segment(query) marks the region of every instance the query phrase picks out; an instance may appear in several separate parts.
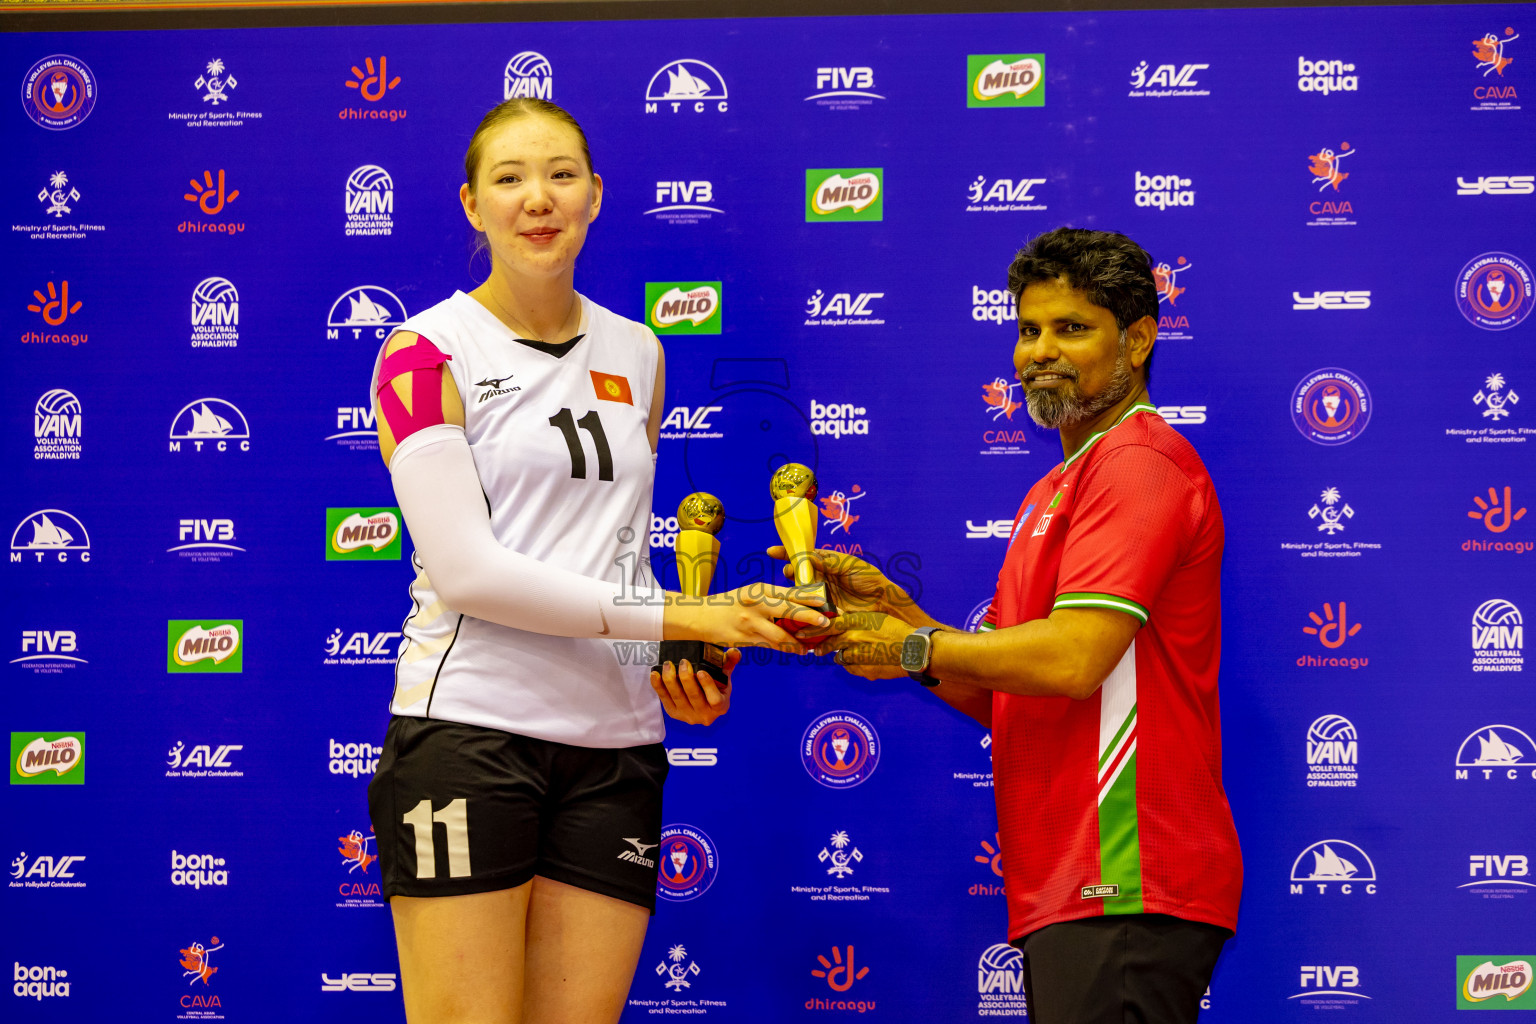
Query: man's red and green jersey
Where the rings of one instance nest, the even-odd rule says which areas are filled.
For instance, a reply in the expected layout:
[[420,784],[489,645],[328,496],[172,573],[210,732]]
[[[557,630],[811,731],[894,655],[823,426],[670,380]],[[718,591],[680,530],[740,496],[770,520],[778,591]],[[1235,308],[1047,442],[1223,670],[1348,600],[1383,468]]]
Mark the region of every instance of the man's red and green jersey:
[[1005,628],[1073,608],[1112,609],[1141,622],[1132,644],[1097,692],[1085,700],[993,694],[993,760],[1011,940],[1060,921],[1112,914],[1158,913],[1235,929],[1242,874],[1240,850],[1222,782],[1217,682],[1220,646],[1220,571],[1224,538],[1222,515],[1211,480],[1193,447],[1161,419],[1152,405],[1139,404],[1032,487],[1020,508],[986,627]]

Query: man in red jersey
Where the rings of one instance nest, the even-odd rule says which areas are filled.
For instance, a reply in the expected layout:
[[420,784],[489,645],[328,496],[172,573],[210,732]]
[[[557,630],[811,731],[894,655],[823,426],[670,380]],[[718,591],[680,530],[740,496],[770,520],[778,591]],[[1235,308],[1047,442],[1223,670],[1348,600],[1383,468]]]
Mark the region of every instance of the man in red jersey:
[[972,634],[936,622],[874,568],[848,555],[817,551],[844,614],[824,644],[851,672],[870,679],[910,675],[948,703],[990,727],[1011,943],[1023,950],[1028,1015],[1038,1024],[1194,1021],[1222,945],[1235,929],[1243,865],[1221,777],[1218,675],[1223,520],[1212,482],[1193,447],[1161,419],[1146,392],[1159,309],[1150,258],[1138,245],[1120,234],[1061,228],[1030,241],[1009,267],[1009,288],[1018,298],[1018,338],[1013,357],[1033,420],[1060,433],[1065,458],[1030,489],[1017,513],[993,604],[980,630]]

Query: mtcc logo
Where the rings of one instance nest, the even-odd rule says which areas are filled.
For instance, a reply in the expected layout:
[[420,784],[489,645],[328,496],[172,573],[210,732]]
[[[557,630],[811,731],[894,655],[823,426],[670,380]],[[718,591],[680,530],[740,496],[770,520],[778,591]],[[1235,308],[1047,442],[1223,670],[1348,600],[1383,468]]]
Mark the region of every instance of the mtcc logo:
[[1315,291],[1308,296],[1293,290],[1293,310],[1363,310],[1371,307],[1371,291]]
[[1337,60],[1310,60],[1305,57],[1297,57],[1298,91],[1310,91],[1325,94],[1346,91],[1359,91],[1359,82],[1355,64]]
[[1307,614],[1313,625],[1302,627],[1305,634],[1316,636],[1324,647],[1334,649],[1343,646],[1347,640],[1360,632],[1362,625],[1358,622],[1351,624],[1348,620],[1346,603],[1341,600],[1338,605],[1337,620],[1331,603],[1324,603],[1324,616],[1319,616],[1315,611]]
[[1458,749],[1455,764],[1455,780],[1468,780],[1472,771],[1480,771],[1484,780],[1492,780],[1496,771],[1506,780],[1517,780],[1523,773],[1536,780],[1536,741],[1519,728],[1506,724],[1495,724],[1482,727],[1466,738]]
[[1344,500],[1337,488],[1329,487],[1322,492],[1318,503],[1314,504],[1308,512],[1308,517],[1318,521],[1318,530],[1332,537],[1346,528],[1346,521],[1355,515],[1353,508]]
[[206,63],[204,71],[193,83],[195,89],[205,92],[202,98],[204,102],[216,107],[219,103],[229,101],[229,92],[237,87],[238,83],[233,74],[228,71],[223,59],[215,58]]
[[363,285],[344,292],[333,304],[327,318],[327,340],[337,340],[343,331],[350,331],[352,339],[362,339],[366,330],[370,339],[381,341],[387,337],[391,330],[405,321],[409,317],[402,302],[391,290],[375,285]]
[[665,978],[664,987],[678,993],[691,986],[690,978],[701,973],[698,963],[690,959],[683,944],[675,944],[669,950],[665,959],[656,965],[655,972],[659,977]]
[[513,56],[508,62],[504,71],[504,99],[521,98],[531,98],[549,101],[553,99],[553,73],[551,63],[542,55],[533,51],[524,51]]
[[1294,895],[1305,892],[1308,884],[1315,885],[1318,893],[1326,894],[1333,886],[1340,894],[1351,895],[1358,888],[1367,894],[1374,895],[1377,891],[1377,876],[1371,860],[1361,848],[1347,841],[1332,839],[1315,843],[1305,849],[1294,862],[1290,878],[1290,893]]
[[1198,88],[1199,83],[1195,76],[1198,72],[1209,69],[1210,64],[1161,64],[1152,69],[1148,61],[1142,60],[1132,71],[1129,83],[1131,87],[1130,98],[1158,98],[1178,96],[1209,96],[1209,90]]
[[1474,612],[1471,629],[1474,672],[1517,672],[1523,670],[1523,621],[1520,610],[1511,602],[1501,599],[1492,599],[1482,603]]
[[231,403],[218,398],[208,397],[191,401],[174,416],[170,432],[169,452],[180,452],[184,441],[190,443],[195,451],[201,452],[207,443],[211,450],[222,452],[237,446],[241,452],[250,451],[250,428],[242,412]]
[[70,562],[72,557],[85,564],[91,560],[91,548],[89,536],[81,521],[71,514],[59,509],[43,509],[24,518],[13,533],[9,561],[14,564],[23,562],[29,553],[37,563],[42,563],[47,555],[53,555],[52,559],[62,563]]
[[191,300],[191,347],[214,348],[238,346],[238,331],[240,307],[238,293],[233,283],[223,277],[210,277],[201,281],[194,289]]
[[1134,193],[1135,205],[1139,207],[1151,207],[1162,210],[1174,207],[1193,207],[1195,203],[1195,193],[1192,179],[1173,174],[1146,175],[1139,171],[1134,171]]
[[644,113],[651,114],[666,109],[675,114],[682,112],[702,113],[709,111],[724,113],[728,108],[728,91],[722,75],[712,66],[701,60],[686,58],[672,61],[658,70],[648,84],[645,95]]
[[350,237],[363,236],[387,236],[392,233],[394,192],[392,180],[386,169],[372,164],[361,166],[352,171],[348,177],[345,189],[345,234]]
[[817,856],[817,861],[828,865],[826,873],[842,880],[852,874],[856,864],[863,860],[863,854],[852,842],[847,832],[839,829],[830,836],[830,848],[824,847]]
[[1306,737],[1307,784],[1308,788],[1355,788],[1358,782],[1359,749],[1357,728],[1347,719],[1337,714],[1327,714],[1316,719],[1309,726]]
[[1457,177],[1457,195],[1527,195],[1536,193],[1536,176],[1526,175],[1522,176],[1485,176],[1476,178],[1470,182],[1461,176]]

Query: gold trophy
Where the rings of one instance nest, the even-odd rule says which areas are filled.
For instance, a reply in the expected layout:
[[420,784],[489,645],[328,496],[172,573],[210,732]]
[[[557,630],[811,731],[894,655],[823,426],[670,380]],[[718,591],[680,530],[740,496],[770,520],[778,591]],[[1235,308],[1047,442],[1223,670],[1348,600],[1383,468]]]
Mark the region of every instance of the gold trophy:
[[[724,523],[723,505],[717,497],[704,492],[696,492],[686,496],[678,506],[677,515],[679,530],[675,545],[677,568],[681,594],[701,600],[707,595],[717,563],[720,545],[716,535]],[[671,661],[675,666],[686,658],[696,671],[708,664],[723,669],[726,651],[715,644],[693,640],[662,640],[655,670],[660,671],[661,665]]]
[[[817,524],[817,483],[813,470],[801,464],[787,463],[775,471],[770,481],[770,492],[774,500],[774,524],[792,567],[795,586],[819,598],[816,609],[829,618],[837,617],[838,612],[832,602],[825,582],[820,580],[809,554],[815,547]],[[804,625],[788,620],[776,620],[787,631],[796,634]]]

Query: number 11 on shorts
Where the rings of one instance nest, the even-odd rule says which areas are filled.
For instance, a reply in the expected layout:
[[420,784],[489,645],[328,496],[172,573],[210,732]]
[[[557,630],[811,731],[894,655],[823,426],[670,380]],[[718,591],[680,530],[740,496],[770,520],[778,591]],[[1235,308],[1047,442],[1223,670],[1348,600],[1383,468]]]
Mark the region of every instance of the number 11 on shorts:
[[435,813],[430,799],[424,799],[402,816],[402,822],[413,830],[418,878],[433,878],[436,874],[434,822],[445,826],[450,877],[467,877],[471,875],[470,855],[467,822],[467,802],[465,798],[457,798]]

